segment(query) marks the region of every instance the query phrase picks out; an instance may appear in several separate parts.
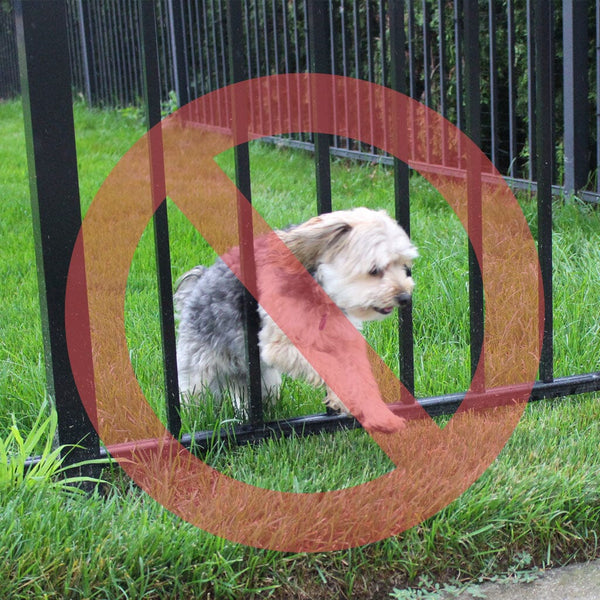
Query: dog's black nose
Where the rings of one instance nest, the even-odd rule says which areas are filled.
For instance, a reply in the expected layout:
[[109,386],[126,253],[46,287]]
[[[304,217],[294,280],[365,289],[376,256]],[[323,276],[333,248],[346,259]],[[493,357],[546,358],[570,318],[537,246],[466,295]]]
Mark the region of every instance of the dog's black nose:
[[411,295],[409,293],[403,292],[396,296],[396,301],[398,302],[398,306],[401,308],[406,308],[410,306],[412,301]]

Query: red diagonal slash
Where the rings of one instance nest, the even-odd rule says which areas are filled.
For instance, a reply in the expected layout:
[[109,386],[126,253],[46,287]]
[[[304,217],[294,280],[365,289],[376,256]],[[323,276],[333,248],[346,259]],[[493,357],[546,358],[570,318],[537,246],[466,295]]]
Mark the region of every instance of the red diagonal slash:
[[[471,141],[436,113],[402,95],[367,82],[326,75],[286,75],[256,79],[218,90],[179,110],[158,129],[139,140],[109,175],[86,215],[73,257],[67,291],[67,336],[73,370],[84,403],[102,439],[136,483],[173,512],[209,532],[249,545],[289,551],[324,551],[365,544],[398,533],[440,510],[476,480],[496,457],[517,424],[536,376],[540,345],[539,267],[534,243],[521,210],[504,181]],[[311,131],[354,138],[383,149],[418,169],[443,195],[467,228],[467,173],[456,166],[481,164],[481,172],[468,174],[481,180],[481,244],[476,250],[483,276],[486,299],[485,346],[471,389],[494,389],[488,397],[468,392],[458,412],[442,431],[429,419],[373,350],[326,298],[308,274],[298,267],[298,280],[312,300],[305,306],[290,305],[277,290],[277,270],[293,266],[294,259],[255,210],[251,211],[255,237],[262,238],[276,260],[258,268],[256,286],[242,279],[277,323],[366,427],[392,415],[384,403],[406,400],[395,408],[409,417],[406,428],[395,434],[371,433],[396,466],[393,471],[370,482],[347,489],[315,494],[293,494],[253,487],[219,473],[185,450],[164,428],[143,397],[130,362],[124,331],[124,297],[129,267],[138,241],[155,210],[149,176],[149,137],[162,135],[166,190],[171,199],[226,261],[229,249],[238,246],[237,189],[214,163],[214,157],[234,145],[230,122],[219,122],[210,106],[231,105],[232,99],[248,98],[247,128],[237,128],[235,143],[286,132]],[[314,318],[314,309],[326,306],[329,311],[325,330],[320,329],[322,318]],[[279,110],[293,100],[297,111]],[[469,161],[477,153],[478,161]]]

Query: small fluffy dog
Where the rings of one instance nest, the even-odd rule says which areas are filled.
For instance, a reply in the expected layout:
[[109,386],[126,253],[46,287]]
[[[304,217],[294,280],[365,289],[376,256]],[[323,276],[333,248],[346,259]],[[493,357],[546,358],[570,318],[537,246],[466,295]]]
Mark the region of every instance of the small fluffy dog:
[[[375,211],[363,207],[319,215],[302,224],[275,233],[356,328],[360,329],[364,321],[379,320],[389,316],[396,307],[404,307],[410,304],[414,285],[410,270],[418,252],[404,231],[385,211]],[[198,395],[207,389],[217,397],[228,389],[237,410],[244,409],[247,368],[243,322],[243,285],[221,258],[210,267],[197,266],[179,279],[174,299],[178,321],[177,358],[180,390],[184,396]],[[323,379],[265,311],[259,306],[260,323],[259,342],[262,370],[263,397],[276,398],[282,372],[316,386],[324,385]],[[275,287],[280,286],[282,296],[304,295],[307,288],[294,290],[294,269],[282,270]],[[343,413],[349,412],[332,390],[328,389],[325,404]],[[257,239],[255,250],[257,270],[267,254]]]

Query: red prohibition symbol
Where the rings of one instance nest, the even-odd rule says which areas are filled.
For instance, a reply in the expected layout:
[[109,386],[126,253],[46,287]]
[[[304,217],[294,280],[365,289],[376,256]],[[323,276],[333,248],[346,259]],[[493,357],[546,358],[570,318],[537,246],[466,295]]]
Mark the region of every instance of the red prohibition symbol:
[[[66,332],[72,368],[83,403],[101,439],[131,478],[166,508],[207,532],[247,545],[284,551],[327,551],[363,545],[400,533],[439,511],[465,491],[494,460],[516,427],[535,381],[540,353],[540,321],[543,316],[539,266],[535,244],[520,207],[503,179],[473,142],[439,115],[406,96],[368,82],[331,75],[295,74],[260,78],[222,88],[183,107],[137,141],[109,175],[86,214],[72,258],[67,287]],[[238,209],[241,205],[252,220],[254,235],[269,238],[274,253],[292,263],[295,259],[214,161],[215,156],[239,143],[283,133],[311,131],[353,138],[387,151],[420,172],[445,198],[468,232],[483,276],[486,314],[483,350],[471,386],[457,412],[442,430],[435,424],[350,323],[338,314],[336,334],[344,340],[329,354],[306,344],[306,331],[319,326],[275,294],[262,295],[259,302],[360,421],[361,412],[388,410],[384,403],[403,402],[410,416],[403,430],[392,434],[369,432],[396,466],[392,471],[369,482],[345,489],[311,494],[283,492],[255,487],[220,473],[189,452],[172,437],[146,402],[131,365],[125,336],[124,303],[127,278],[134,251],[159,202],[168,196],[225,261],[228,250],[239,245]],[[233,127],[214,107],[236,106],[238,118]],[[300,267],[297,275],[315,295],[321,290]],[[242,273],[236,273],[252,294],[258,295],[258,284]],[[257,280],[267,282],[277,275],[277,267],[257,274]]]

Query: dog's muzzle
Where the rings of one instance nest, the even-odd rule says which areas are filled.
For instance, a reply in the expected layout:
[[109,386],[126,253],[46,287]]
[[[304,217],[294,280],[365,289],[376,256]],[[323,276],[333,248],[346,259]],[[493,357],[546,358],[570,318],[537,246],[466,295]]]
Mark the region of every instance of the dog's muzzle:
[[[411,305],[412,299],[411,294],[404,292],[397,295],[394,299],[397,304],[398,308],[403,309],[407,308]],[[388,315],[392,312],[394,308],[393,306],[382,308],[375,308],[376,311],[383,315]]]
[[411,294],[404,292],[396,296],[396,300],[399,308],[406,308],[410,306],[412,301],[412,299]]

